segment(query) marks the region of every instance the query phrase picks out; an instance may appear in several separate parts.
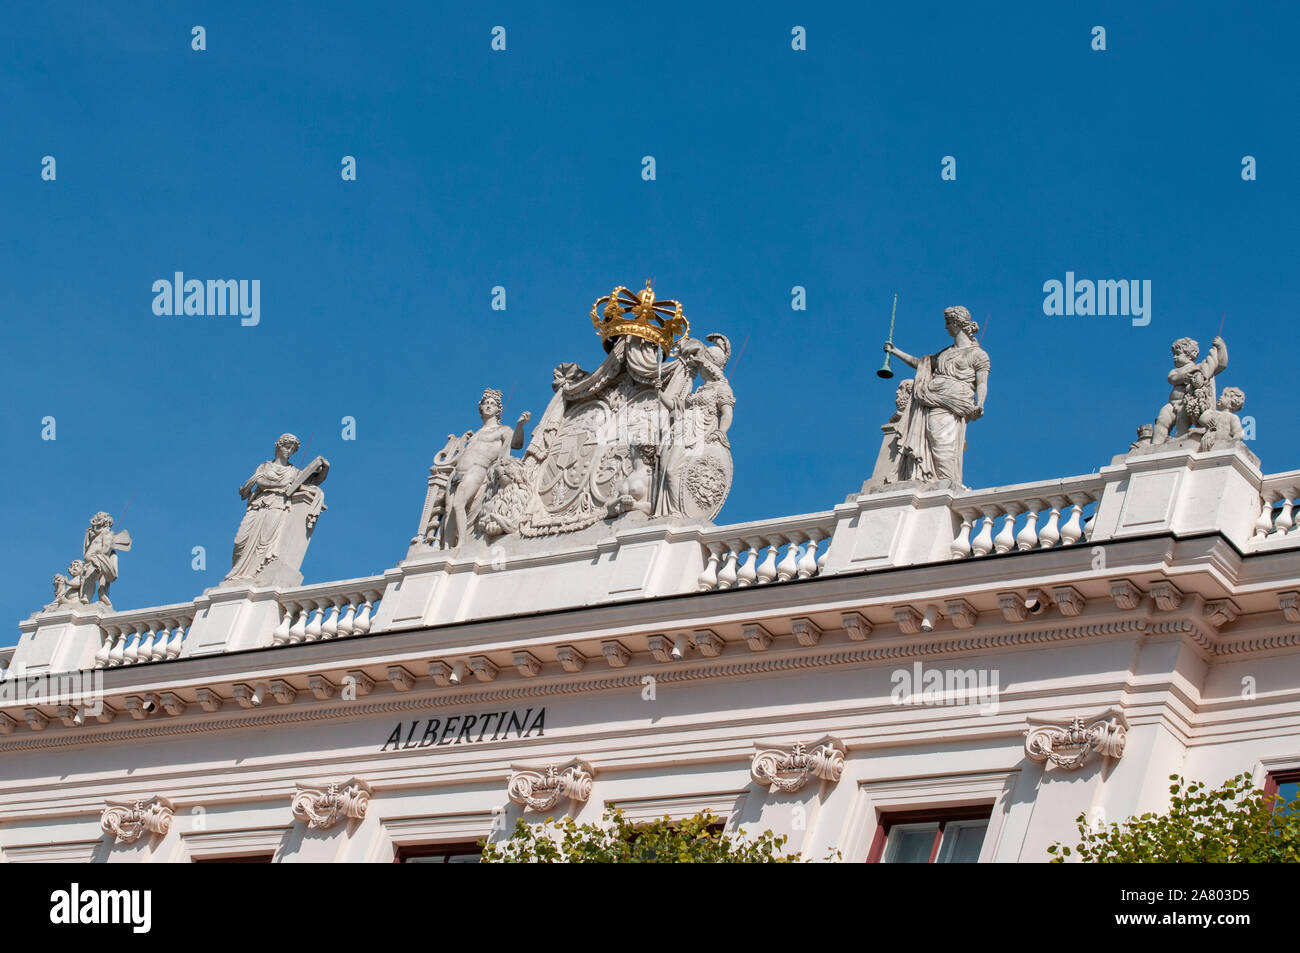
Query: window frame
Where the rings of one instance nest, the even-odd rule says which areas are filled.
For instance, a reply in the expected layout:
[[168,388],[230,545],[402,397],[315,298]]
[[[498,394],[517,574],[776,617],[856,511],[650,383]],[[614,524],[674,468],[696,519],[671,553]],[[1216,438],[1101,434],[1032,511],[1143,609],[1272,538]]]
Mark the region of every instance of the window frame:
[[477,853],[481,857],[484,848],[476,841],[445,841],[441,842],[399,845],[395,846],[393,863],[399,864],[407,862],[410,858],[420,858],[441,856],[446,857],[459,854]]
[[[1263,789],[1265,797],[1277,795],[1281,785],[1300,781],[1300,768],[1275,769],[1267,772]],[[1280,802],[1273,802],[1270,807],[1270,812],[1275,812]]]
[[228,855],[199,855],[190,857],[190,863],[274,863],[275,852],[259,852],[246,854]]
[[956,806],[948,808],[935,808],[920,810],[894,811],[879,810],[876,831],[866,861],[868,863],[881,863],[888,841],[889,832],[892,828],[907,824],[938,823],[928,862],[935,863],[941,848],[947,823],[974,820],[985,820],[989,822],[985,829],[985,838],[990,834],[995,803],[991,802],[986,804]]

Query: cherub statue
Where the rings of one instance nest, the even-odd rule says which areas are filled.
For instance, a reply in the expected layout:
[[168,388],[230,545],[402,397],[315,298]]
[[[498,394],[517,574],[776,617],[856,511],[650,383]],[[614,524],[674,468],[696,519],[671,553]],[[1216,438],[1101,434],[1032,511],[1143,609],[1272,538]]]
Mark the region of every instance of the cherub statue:
[[1217,409],[1203,411],[1198,420],[1199,425],[1206,429],[1201,439],[1200,449],[1204,451],[1232,445],[1243,438],[1244,432],[1241,422],[1237,414],[1244,406],[1245,394],[1239,387],[1225,387],[1217,402]]
[[109,585],[118,578],[118,566],[117,553],[129,551],[132,539],[127,531],[113,533],[113,519],[107,512],[99,512],[93,516],[83,542],[84,568],[79,587],[81,602],[88,603],[94,602],[98,591],[98,600],[109,609],[113,608],[109,596]]
[[654,479],[654,469],[659,448],[655,444],[643,443],[634,443],[629,448],[632,461],[632,470],[618,485],[615,498],[607,503],[607,511],[612,518],[634,510],[650,515],[652,508],[652,495]]
[[54,598],[52,602],[43,607],[44,610],[53,610],[83,604],[80,589],[81,581],[85,565],[82,560],[75,560],[70,563],[67,577],[58,572],[53,578]]
[[510,456],[510,450],[523,448],[523,427],[531,418],[530,412],[524,412],[513,428],[501,424],[502,396],[501,391],[489,388],[485,390],[478,406],[483,425],[468,441],[457,458],[447,485],[444,517],[438,536],[441,548],[452,548],[465,541],[475,522],[490,468]]
[[1154,425],[1153,444],[1163,444],[1172,436],[1185,435],[1198,422],[1201,415],[1215,406],[1215,390],[1214,377],[1228,365],[1228,353],[1223,338],[1215,336],[1210,352],[1204,360],[1198,363],[1199,347],[1195,340],[1184,336],[1171,345],[1174,367],[1167,376],[1172,388],[1168,403],[1161,408]]

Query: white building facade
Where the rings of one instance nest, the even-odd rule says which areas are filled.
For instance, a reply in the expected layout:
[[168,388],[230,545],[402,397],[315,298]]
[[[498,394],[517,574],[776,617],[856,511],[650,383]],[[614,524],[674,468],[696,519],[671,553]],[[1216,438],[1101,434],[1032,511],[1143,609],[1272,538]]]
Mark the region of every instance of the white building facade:
[[[0,684],[0,861],[472,861],[480,839],[506,839],[517,821],[567,815],[594,822],[611,806],[638,820],[714,811],[730,828],[788,834],[787,848],[819,861],[835,850],[842,861],[1043,862],[1053,842],[1076,842],[1075,817],[1105,822],[1167,807],[1170,774],[1216,782],[1243,771],[1284,787],[1300,776],[1300,533],[1293,511],[1300,470],[1266,476],[1240,440],[1214,450],[1178,437],[1122,455],[1093,475],[979,490],[920,481],[875,485],[820,513],[717,526],[709,513],[658,512],[654,493],[637,491],[635,451],[595,522],[567,531],[469,534],[463,516],[457,542],[446,544],[459,486],[472,477],[436,459],[419,533],[400,562],[382,575],[303,586],[294,571],[316,522],[311,514],[273,573],[227,581],[187,603],[128,610],[66,596],[24,622]],[[289,487],[286,520],[300,514]]]

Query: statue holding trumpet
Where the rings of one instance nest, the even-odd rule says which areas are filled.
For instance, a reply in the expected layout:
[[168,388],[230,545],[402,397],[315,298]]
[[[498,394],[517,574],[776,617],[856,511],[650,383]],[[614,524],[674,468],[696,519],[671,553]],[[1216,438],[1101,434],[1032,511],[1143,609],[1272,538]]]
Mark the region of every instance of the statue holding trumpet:
[[906,408],[898,425],[896,472],[882,481],[889,483],[915,482],[930,484],[945,481],[954,488],[962,487],[962,465],[967,423],[983,416],[990,365],[989,357],[975,342],[979,327],[965,307],[956,306],[944,309],[945,326],[954,343],[935,354],[916,357],[896,347],[892,341],[892,318],[890,339],[885,343],[886,363],[877,374],[882,377],[893,377],[888,365],[889,357],[896,357],[917,371]]

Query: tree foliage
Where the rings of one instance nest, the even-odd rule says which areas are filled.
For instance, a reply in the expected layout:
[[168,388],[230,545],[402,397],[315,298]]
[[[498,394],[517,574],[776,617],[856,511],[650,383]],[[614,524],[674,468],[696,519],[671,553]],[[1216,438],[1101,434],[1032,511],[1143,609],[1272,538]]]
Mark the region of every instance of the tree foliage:
[[677,822],[666,817],[647,824],[633,824],[617,809],[607,810],[599,823],[578,824],[572,817],[531,825],[520,819],[508,841],[483,846],[482,863],[570,862],[575,863],[788,863],[801,861],[798,853],[782,854],[787,837],[767,831],[752,837],[744,837],[721,830],[721,819],[707,811]]
[[[1249,773],[1229,778],[1219,788],[1209,789],[1204,782],[1187,783],[1181,776],[1171,775],[1171,807],[1165,815],[1149,813],[1095,829],[1089,826],[1083,813],[1076,819],[1081,840],[1073,852],[1084,862],[1105,863],[1157,863],[1300,862],[1300,797],[1289,803],[1255,788]],[[1048,848],[1056,864],[1072,854],[1071,848],[1058,843]]]

